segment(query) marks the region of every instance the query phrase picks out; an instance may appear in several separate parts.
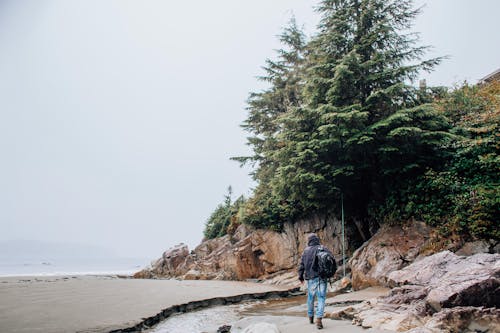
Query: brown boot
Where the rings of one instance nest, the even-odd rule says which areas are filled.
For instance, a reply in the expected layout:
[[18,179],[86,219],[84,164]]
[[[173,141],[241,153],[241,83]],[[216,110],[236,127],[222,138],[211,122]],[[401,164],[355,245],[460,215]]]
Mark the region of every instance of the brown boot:
[[316,321],[316,327],[319,329],[323,329],[322,318],[317,318]]
[[314,317],[309,317],[309,321],[311,325],[312,324],[314,323]]

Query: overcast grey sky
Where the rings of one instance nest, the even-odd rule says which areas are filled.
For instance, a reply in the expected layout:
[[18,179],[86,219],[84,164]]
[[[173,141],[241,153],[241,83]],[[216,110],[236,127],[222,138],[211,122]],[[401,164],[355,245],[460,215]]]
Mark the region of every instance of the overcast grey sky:
[[[157,257],[167,248],[181,242],[187,242],[191,248],[201,240],[204,222],[224,196],[227,186],[232,184],[235,194],[248,194],[252,185],[247,169],[242,169],[228,157],[246,154],[245,134],[239,126],[246,116],[245,101],[249,93],[263,87],[254,77],[263,73],[260,67],[279,45],[275,37],[293,13],[308,32],[313,31],[317,20],[312,8],[316,1],[300,0],[127,1],[123,0],[36,0],[30,1],[0,0],[0,240],[21,239],[75,242],[105,246],[125,256]],[[424,75],[429,84],[449,85],[466,79],[473,82],[500,67],[500,44],[498,39],[500,2],[496,0],[429,0],[416,3],[427,4],[414,29],[422,33],[422,43],[435,46],[431,55],[451,55],[449,59],[430,75]]]

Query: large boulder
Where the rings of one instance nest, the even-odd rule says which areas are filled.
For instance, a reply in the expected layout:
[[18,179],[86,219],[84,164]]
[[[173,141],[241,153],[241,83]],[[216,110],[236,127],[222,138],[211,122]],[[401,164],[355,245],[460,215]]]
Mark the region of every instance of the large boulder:
[[353,324],[361,326],[365,328],[374,328],[391,331],[411,333],[450,333],[465,332],[500,333],[500,310],[496,308],[474,307],[456,307],[443,309],[438,312],[432,312],[423,300],[414,300],[410,303],[397,304],[389,303],[380,297],[379,299],[369,301],[339,310],[328,316],[333,319],[345,319],[352,320]]
[[431,228],[424,223],[420,222],[414,222],[401,226],[384,226],[368,241],[355,251],[349,263],[352,275],[352,285],[354,290],[363,289],[372,286],[383,286],[387,285],[387,277],[388,273],[398,270],[412,263],[419,255],[430,236]]
[[455,253],[462,256],[469,256],[480,253],[498,253],[498,247],[499,242],[492,240],[486,241],[488,240],[475,240],[477,241],[468,242],[464,243]]
[[422,285],[438,283],[442,277],[447,273],[452,263],[457,263],[459,257],[449,251],[443,251],[424,258],[403,269],[391,272],[388,272],[386,279],[387,285],[390,287],[399,286],[407,284]]
[[365,302],[342,312],[332,314],[332,318],[351,318],[354,323],[367,328],[371,327],[402,332],[423,333],[450,332],[500,332],[500,310],[498,310],[500,298],[500,255],[483,253],[467,257],[459,256],[448,251],[445,251],[423,258],[400,270],[389,273],[385,280],[393,288],[388,296]]
[[179,267],[179,266],[185,262],[185,260],[189,254],[188,246],[182,243],[174,247],[163,253],[162,257],[159,261],[154,264],[158,269],[162,269],[164,272],[164,274],[170,274],[176,271]]
[[180,267],[184,264],[189,254],[188,246],[182,243],[171,248],[163,253],[162,257],[152,263],[151,267],[136,273],[133,277],[140,278],[150,278],[155,275],[160,275],[167,276],[179,271]]
[[401,270],[390,273],[388,277],[389,284],[393,286],[408,284],[423,286],[429,290],[426,301],[434,310],[439,311],[442,307],[466,306],[500,307],[500,254],[493,254],[481,253],[467,257],[458,256],[448,251],[444,251],[425,258]]
[[[487,332],[496,333],[500,332],[500,309],[496,308],[472,307],[455,307],[453,308],[445,309],[433,315],[431,319],[424,326],[427,330],[427,332],[435,333],[448,332]],[[409,332],[416,333],[415,331],[411,331]]]
[[423,300],[426,295],[425,289],[409,287],[410,288],[395,288],[390,291],[389,295],[370,300],[343,310],[339,313],[332,313],[331,318],[338,318],[351,319],[354,324],[367,328],[376,328],[391,331],[406,331],[423,325],[427,322],[428,307]]

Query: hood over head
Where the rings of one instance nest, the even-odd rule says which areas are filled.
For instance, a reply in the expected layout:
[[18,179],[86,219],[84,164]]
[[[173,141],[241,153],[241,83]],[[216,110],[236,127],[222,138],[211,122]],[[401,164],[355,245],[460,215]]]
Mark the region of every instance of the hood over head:
[[320,241],[318,236],[314,233],[312,233],[308,235],[308,246],[320,245]]

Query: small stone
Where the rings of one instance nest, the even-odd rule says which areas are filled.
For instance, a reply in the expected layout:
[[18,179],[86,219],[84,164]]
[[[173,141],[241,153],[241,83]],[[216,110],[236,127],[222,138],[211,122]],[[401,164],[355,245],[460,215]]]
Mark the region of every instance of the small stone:
[[217,331],[217,333],[230,333],[231,329],[231,325],[224,325],[220,327],[219,327]]
[[465,256],[469,256],[480,253],[489,253],[490,246],[489,242],[488,242],[484,240],[480,240],[482,241],[469,242],[465,243],[459,250],[455,252],[457,254],[455,255]]

